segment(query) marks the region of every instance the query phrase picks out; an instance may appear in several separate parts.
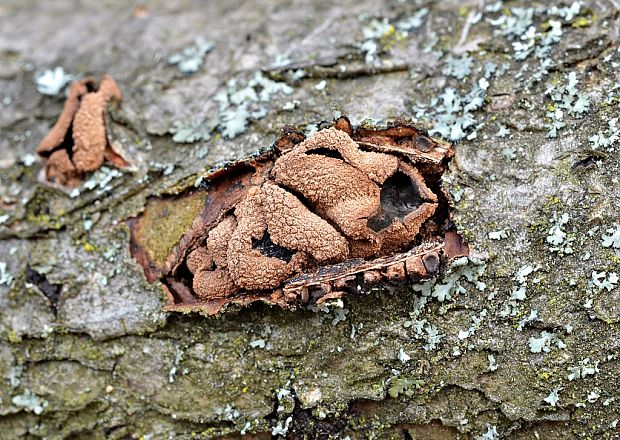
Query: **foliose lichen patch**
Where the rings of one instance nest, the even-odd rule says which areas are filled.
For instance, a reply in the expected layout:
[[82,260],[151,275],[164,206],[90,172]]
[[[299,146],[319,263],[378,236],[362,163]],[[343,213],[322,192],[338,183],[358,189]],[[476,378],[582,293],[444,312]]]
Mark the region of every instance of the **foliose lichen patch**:
[[[324,302],[381,282],[389,284],[422,279],[437,273],[445,261],[468,253],[468,248],[450,228],[448,199],[441,189],[441,178],[454,151],[449,144],[432,138],[414,126],[401,122],[383,129],[353,128],[345,116],[307,139],[300,133],[288,128],[272,148],[259,156],[229,164],[204,177],[199,188],[168,202],[167,210],[177,211],[196,194],[206,193],[204,205],[182,237],[166,245],[155,245],[151,231],[157,226],[151,211],[162,209],[160,200],[151,200],[142,214],[129,220],[132,253],[142,266],[149,281],[162,280],[169,298],[168,310],[216,313],[230,303],[245,305],[258,300],[292,309],[304,304]],[[153,258],[156,249],[173,249],[166,258]]]

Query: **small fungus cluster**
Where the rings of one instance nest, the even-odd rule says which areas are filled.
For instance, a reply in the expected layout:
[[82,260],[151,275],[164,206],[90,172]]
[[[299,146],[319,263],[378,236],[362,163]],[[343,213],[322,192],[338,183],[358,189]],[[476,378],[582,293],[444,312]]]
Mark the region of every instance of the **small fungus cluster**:
[[37,153],[47,160],[42,180],[51,185],[67,188],[76,187],[82,180],[85,174],[96,170],[107,160],[118,167],[125,167],[127,163],[108,141],[106,129],[105,114],[108,105],[112,100],[121,101],[121,93],[115,81],[109,75],[104,75],[99,83],[92,77],[84,78],[73,83],[61,114],[56,123],[37,148]]
[[[277,142],[273,150],[260,157],[231,165],[205,178],[209,194],[204,208],[163,268],[155,268],[141,239],[140,219],[129,222],[132,233],[132,252],[143,265],[150,280],[160,278],[167,287],[174,305],[211,304],[216,311],[228,302],[246,303],[258,299],[282,305],[322,301],[339,297],[346,291],[359,289],[360,284],[371,285],[383,280],[402,282],[407,278],[420,279],[439,270],[444,249],[443,236],[447,219],[447,200],[440,188],[440,178],[452,153],[450,145],[432,139],[412,126],[396,126],[384,130],[352,129],[345,117],[332,127],[321,130],[307,140],[298,132],[290,132]],[[451,244],[456,253],[462,252],[461,244]]]

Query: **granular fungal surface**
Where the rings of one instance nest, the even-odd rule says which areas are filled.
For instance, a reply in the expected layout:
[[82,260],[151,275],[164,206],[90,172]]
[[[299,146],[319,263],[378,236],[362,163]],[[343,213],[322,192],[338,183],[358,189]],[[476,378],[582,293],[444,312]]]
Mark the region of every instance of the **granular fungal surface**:
[[78,185],[86,173],[97,170],[106,160],[120,168],[128,165],[120,153],[116,151],[108,140],[106,131],[105,114],[108,105],[112,100],[119,101],[123,98],[117,84],[109,75],[103,75],[99,84],[94,77],[89,77],[73,82],[62,112],[54,126],[37,147],[37,153],[47,160],[42,181],[51,185],[64,188],[70,188]]
[[[169,297],[168,309],[184,311],[200,310],[209,314],[218,312],[229,303],[244,305],[259,300],[293,309],[303,304],[318,303],[379,283],[397,283],[425,278],[440,270],[442,261],[467,252],[467,248],[449,228],[448,200],[441,188],[440,179],[454,151],[449,144],[431,138],[414,126],[399,122],[385,129],[354,129],[345,117],[307,139],[300,133],[287,129],[270,151],[259,156],[227,165],[204,178],[203,188],[168,201],[167,212],[196,198],[196,192],[208,191],[204,205],[168,256],[156,258],[149,232],[162,217],[149,215],[149,204],[141,216],[129,220],[132,253],[144,268],[148,281],[162,280]],[[182,220],[173,218],[170,223],[177,224]]]

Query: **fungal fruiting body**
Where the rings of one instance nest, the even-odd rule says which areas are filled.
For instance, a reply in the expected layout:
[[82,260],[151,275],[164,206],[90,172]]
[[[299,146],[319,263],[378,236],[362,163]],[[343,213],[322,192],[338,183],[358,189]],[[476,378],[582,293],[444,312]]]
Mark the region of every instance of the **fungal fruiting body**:
[[94,77],[87,77],[72,84],[62,112],[54,126],[37,147],[37,153],[47,160],[42,181],[60,187],[74,187],[80,183],[85,173],[95,171],[107,160],[116,166],[123,167],[127,165],[126,161],[112,147],[108,141],[106,130],[105,113],[108,105],[112,100],[121,101],[121,93],[115,81],[108,75],[103,75],[99,84]]
[[348,291],[383,281],[400,283],[408,279],[421,279],[438,271],[442,258],[446,259],[444,235],[448,214],[447,200],[440,189],[440,179],[453,152],[449,144],[432,139],[413,126],[398,124],[383,130],[353,129],[346,118],[341,118],[332,127],[321,130],[308,139],[289,129],[267,154],[229,165],[207,176],[208,193],[204,207],[165,261],[155,262],[146,245],[149,223],[140,216],[129,221],[132,232],[132,252],[143,266],[149,281],[162,280],[168,292],[171,310],[200,310],[213,314],[229,303],[245,304],[260,300],[290,308],[309,302],[318,302],[337,297]]

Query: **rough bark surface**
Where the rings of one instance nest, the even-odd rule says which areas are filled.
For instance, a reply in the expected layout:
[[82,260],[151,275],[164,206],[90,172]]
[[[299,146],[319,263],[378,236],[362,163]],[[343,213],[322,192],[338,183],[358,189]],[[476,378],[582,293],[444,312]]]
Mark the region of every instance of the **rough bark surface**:
[[[341,2],[153,1],[137,7],[126,2],[9,0],[0,3],[0,385],[0,438],[254,438],[283,435],[292,438],[610,438],[616,435],[620,401],[620,290],[615,274],[620,273],[620,163],[615,124],[620,96],[618,38],[620,22],[617,1],[550,2],[454,2],[347,1]],[[175,193],[189,186],[216,163],[245,156],[271,144],[285,123],[310,130],[316,121],[331,120],[336,109],[353,119],[411,117],[456,139],[456,156],[444,184],[455,200],[455,222],[487,266],[477,279],[469,268],[455,268],[436,284],[377,290],[346,297],[342,306],[293,313],[258,305],[216,318],[163,313],[165,299],[160,284],[148,284],[140,267],[130,256],[125,219],[141,211],[149,197]],[[37,183],[41,162],[31,163],[35,148],[61,112],[64,97],[39,94],[34,79],[41,71],[59,66],[76,76],[111,74],[123,92],[123,107],[112,110],[109,128],[132,160],[134,171],[99,170],[71,196]],[[170,133],[175,123],[215,119],[221,107],[217,94],[246,83],[258,72],[293,88],[260,101],[267,114],[253,117],[244,133],[231,139],[219,134],[191,143],[174,142]],[[191,44],[197,36],[216,43],[197,72],[187,76],[165,60]],[[152,234],[161,238],[163,254],[196,213],[191,204],[174,209],[176,219]],[[162,207],[162,223],[172,210]]]

